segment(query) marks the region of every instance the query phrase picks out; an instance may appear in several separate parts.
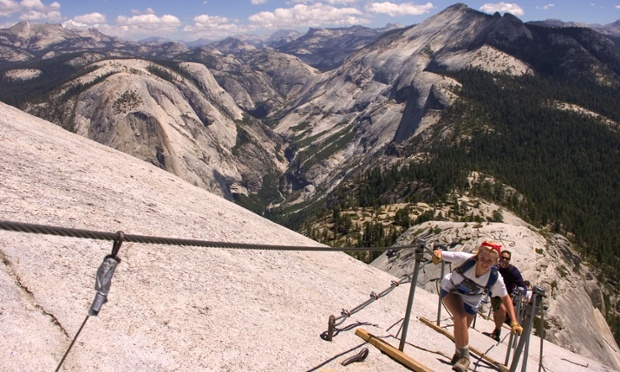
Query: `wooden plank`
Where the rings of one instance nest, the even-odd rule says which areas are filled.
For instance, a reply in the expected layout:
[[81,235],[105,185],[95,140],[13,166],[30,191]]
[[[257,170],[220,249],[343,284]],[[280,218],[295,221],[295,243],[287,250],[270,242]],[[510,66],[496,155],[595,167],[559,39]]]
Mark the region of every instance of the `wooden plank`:
[[355,334],[379,349],[379,350],[406,367],[418,372],[432,372],[432,370],[416,361],[388,343],[374,336],[363,329],[359,328],[355,331]]
[[[486,361],[497,367],[500,371],[504,372],[509,370],[506,366],[501,363],[496,361],[481,351],[476,348],[469,345],[469,351],[479,356]],[[438,326],[433,322],[423,317],[419,317],[419,320],[433,329],[454,341],[454,335],[443,328]]]

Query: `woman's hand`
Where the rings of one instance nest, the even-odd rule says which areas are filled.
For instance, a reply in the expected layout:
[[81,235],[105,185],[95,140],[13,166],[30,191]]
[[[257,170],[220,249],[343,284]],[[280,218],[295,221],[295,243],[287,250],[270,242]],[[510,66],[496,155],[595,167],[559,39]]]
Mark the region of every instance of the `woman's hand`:
[[514,333],[520,336],[522,334],[523,330],[522,326],[520,326],[518,322],[514,320],[512,321],[511,321],[510,325],[512,333]]
[[439,249],[435,249],[437,250],[433,250],[432,258],[432,262],[436,265],[437,265],[441,262],[442,258],[442,251]]

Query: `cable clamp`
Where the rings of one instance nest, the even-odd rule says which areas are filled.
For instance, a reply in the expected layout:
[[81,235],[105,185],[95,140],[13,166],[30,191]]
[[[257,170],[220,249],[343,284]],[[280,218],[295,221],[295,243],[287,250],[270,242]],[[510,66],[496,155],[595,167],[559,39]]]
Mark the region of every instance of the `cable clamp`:
[[120,249],[121,246],[124,240],[124,235],[123,231],[118,231],[117,233],[117,237],[114,242],[111,254],[112,257],[116,258]]
[[107,302],[107,297],[111,287],[111,283],[116,267],[121,261],[118,257],[118,253],[124,239],[124,233],[120,230],[117,234],[117,238],[114,242],[111,254],[104,257],[104,259],[97,271],[95,286],[96,294],[88,313],[89,316],[97,316],[100,311],[102,306]]

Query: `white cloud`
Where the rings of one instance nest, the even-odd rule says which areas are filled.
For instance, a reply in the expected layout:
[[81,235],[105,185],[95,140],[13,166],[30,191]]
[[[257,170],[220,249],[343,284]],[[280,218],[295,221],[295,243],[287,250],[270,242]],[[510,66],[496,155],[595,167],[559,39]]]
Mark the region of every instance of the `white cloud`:
[[30,9],[37,9],[41,10],[45,9],[45,5],[39,0],[22,0],[20,4],[23,8]]
[[116,27],[124,34],[128,33],[132,35],[151,35],[155,32],[158,34],[168,34],[177,32],[182,23],[176,16],[168,15],[164,15],[160,17],[154,14],[148,13],[149,14],[135,15],[131,17],[122,16],[118,16],[116,20]]
[[183,27],[183,31],[191,33],[194,38],[206,38],[210,39],[221,38],[232,34],[245,32],[246,30],[240,27],[227,18],[218,16],[210,16],[205,14],[194,17],[194,24]]
[[555,6],[555,4],[548,4],[542,7],[544,8],[542,9],[547,10]]
[[258,5],[262,4],[267,3],[268,0],[251,0],[251,3],[254,5]]
[[355,4],[359,1],[357,0],[291,0],[287,3],[292,4],[307,4],[322,3],[326,3],[332,5],[350,5]]
[[424,5],[415,5],[411,3],[407,3],[397,4],[390,2],[376,2],[368,5],[366,8],[370,13],[386,14],[392,17],[395,17],[407,15],[420,15],[428,13],[432,9],[434,8],[433,4],[429,2]]
[[534,8],[544,10],[548,10],[555,6],[555,4],[551,3],[549,4],[547,4],[543,6],[537,6]]
[[247,19],[256,27],[268,28],[269,29],[306,27],[316,27],[328,25],[335,26],[347,26],[368,23],[368,20],[363,17],[363,13],[358,9],[354,8],[338,8],[320,3],[317,3],[312,5],[298,4],[291,8],[278,8],[271,12],[262,12],[252,15]]
[[334,5],[351,5],[357,3],[357,0],[324,0],[321,2],[329,3],[327,4]]
[[11,0],[0,0],[0,16],[5,17],[7,17],[11,15],[20,11],[21,9],[20,5],[15,1]]
[[516,16],[524,15],[524,10],[515,3],[511,3],[499,2],[501,3],[491,4],[487,3],[480,7],[483,12],[492,13],[498,12],[503,13],[510,13]]
[[32,21],[39,21],[43,22],[50,21],[54,22],[61,20],[60,5],[58,2],[54,2],[49,5],[46,5],[39,0],[24,0],[20,2],[12,0],[0,0],[0,16],[7,17],[15,14],[19,14],[18,18],[21,20]]
[[106,16],[101,13],[95,12],[93,13],[87,14],[74,17],[72,20],[79,23],[94,25],[101,24],[105,24],[106,22]]
[[139,36],[151,36],[154,34],[161,35],[177,33],[182,25],[181,21],[177,17],[170,15],[164,15],[160,17],[155,14],[151,14],[148,8],[145,14],[135,15],[130,17],[124,16],[118,16],[114,25],[107,24],[106,15],[97,12],[78,16],[63,23],[63,28],[72,29],[85,30],[91,28],[96,28],[101,32],[105,34],[127,38]]
[[59,11],[46,11],[28,10],[30,11],[23,12],[19,17],[20,20],[27,21],[51,21],[53,22],[61,20],[61,15]]

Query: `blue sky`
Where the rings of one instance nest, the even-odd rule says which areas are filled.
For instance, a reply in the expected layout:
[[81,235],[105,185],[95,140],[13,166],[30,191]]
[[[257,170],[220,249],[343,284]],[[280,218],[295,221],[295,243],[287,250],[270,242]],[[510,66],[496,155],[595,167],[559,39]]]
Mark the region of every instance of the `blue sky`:
[[[123,0],[0,0],[0,28],[7,28],[20,21],[28,21],[32,23],[62,23],[65,27],[78,29],[95,28],[106,34],[136,40],[156,36],[177,40],[218,39],[240,33],[266,35],[282,29],[304,32],[310,27],[348,27],[352,25],[363,25],[369,27],[382,27],[389,23],[397,23],[406,26],[418,23],[459,1],[439,0],[434,1],[364,0]],[[551,18],[589,24],[608,24],[620,19],[620,0],[517,0],[513,1],[460,1],[473,9],[489,13],[508,11],[524,21],[542,20]]]

